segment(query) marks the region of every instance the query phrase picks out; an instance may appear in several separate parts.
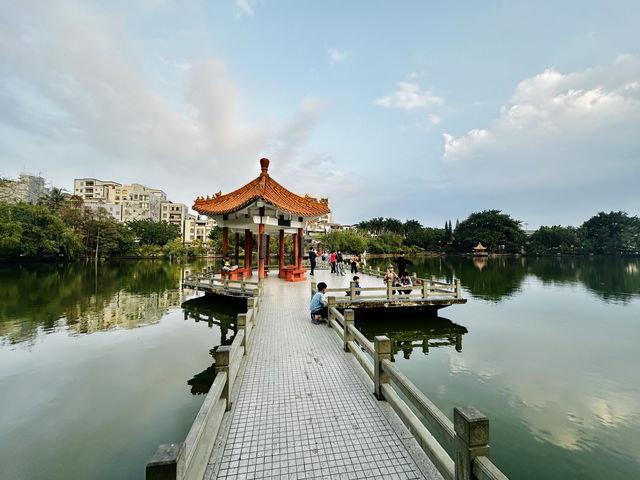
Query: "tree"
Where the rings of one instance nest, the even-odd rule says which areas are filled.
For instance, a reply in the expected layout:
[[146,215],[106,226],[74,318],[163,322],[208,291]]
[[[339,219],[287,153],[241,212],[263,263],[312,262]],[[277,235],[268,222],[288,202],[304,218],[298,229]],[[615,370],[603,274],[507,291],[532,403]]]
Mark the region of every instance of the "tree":
[[629,217],[626,212],[619,211],[607,213],[600,212],[583,223],[580,228],[580,232],[584,238],[584,244],[585,250],[589,253],[604,254],[638,253],[640,250],[640,221],[637,216]]
[[472,249],[479,241],[490,250],[488,251],[513,253],[518,252],[524,243],[526,237],[520,226],[520,222],[511,218],[509,215],[501,213],[499,210],[485,210],[485,211],[473,213],[466,219],[460,223],[456,231],[455,245],[458,252],[471,252]]
[[163,254],[171,260],[174,258],[179,258],[183,256],[187,253],[187,250],[183,244],[181,239],[182,238],[178,237],[173,239],[166,243],[166,244],[163,248]]
[[210,232],[208,238],[211,242],[213,247],[216,252],[221,252],[223,244],[222,238],[222,234],[223,230],[222,227],[216,226]]
[[[204,245],[202,239],[194,239],[189,249],[187,251],[188,256],[202,256],[207,254],[207,249]],[[212,240],[209,239],[208,242]]]
[[321,242],[324,247],[333,250],[338,250],[351,253],[358,254],[367,249],[367,241],[364,235],[355,231],[349,230],[345,231],[333,230],[322,237]]
[[178,225],[172,224],[162,221],[157,222],[150,219],[145,219],[141,220],[134,220],[127,223],[127,224],[134,232],[139,239],[141,244],[163,246],[170,240],[180,236],[180,229]]
[[0,202],[0,254],[10,256],[36,257],[49,256],[58,256],[62,255],[68,258],[73,258],[79,255],[83,249],[79,236],[68,227],[64,223],[58,216],[53,214],[44,206],[21,203],[13,205]]
[[578,234],[574,227],[551,226],[553,227],[542,226],[529,237],[527,252],[530,253],[571,253],[579,244]]
[[48,194],[41,196],[39,200],[38,199],[38,204],[46,206],[50,212],[57,212],[67,201],[64,196],[62,188],[53,187]]

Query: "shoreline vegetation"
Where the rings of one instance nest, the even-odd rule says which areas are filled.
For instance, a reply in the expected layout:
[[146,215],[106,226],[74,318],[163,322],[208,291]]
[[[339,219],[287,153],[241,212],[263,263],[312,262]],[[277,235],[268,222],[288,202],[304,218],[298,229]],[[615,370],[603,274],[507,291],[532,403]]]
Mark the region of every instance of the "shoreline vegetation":
[[[498,210],[486,210],[473,213],[464,221],[445,222],[444,228],[426,227],[416,220],[401,221],[397,219],[380,217],[358,223],[353,230],[333,230],[325,234],[315,235],[311,238],[325,249],[359,254],[366,251],[368,259],[386,255],[393,256],[399,252],[419,256],[470,255],[477,244],[482,243],[489,255],[615,255],[640,256],[640,219],[625,212],[601,212],[587,220],[580,227],[544,226],[533,232],[524,232],[521,222]],[[206,240],[197,239],[189,245],[183,244],[178,225],[147,219],[120,223],[101,208],[93,209],[86,207],[79,197],[65,198],[58,189],[54,189],[36,205],[24,203],[12,204],[0,201],[0,261],[15,261],[44,260],[63,261],[75,260],[96,261],[111,258],[168,258],[169,260],[219,255],[222,245],[222,228],[215,228]],[[285,241],[285,254],[291,254],[294,246],[288,237]],[[277,239],[271,238],[272,253],[277,250]]]

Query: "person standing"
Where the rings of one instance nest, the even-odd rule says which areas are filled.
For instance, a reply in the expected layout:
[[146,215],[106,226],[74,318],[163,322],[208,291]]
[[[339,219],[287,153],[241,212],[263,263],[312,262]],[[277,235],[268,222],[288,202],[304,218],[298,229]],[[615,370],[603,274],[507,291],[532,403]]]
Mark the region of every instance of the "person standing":
[[330,273],[335,273],[336,269],[336,252],[334,251],[333,250],[330,254],[330,261],[331,269]]
[[396,264],[397,262],[398,267],[398,271],[401,276],[405,271],[406,273],[406,266],[409,265],[413,265],[412,261],[409,260],[405,258],[405,256],[404,252],[400,252],[399,257],[395,259]]
[[341,276],[345,276],[344,270],[343,257],[341,253],[341,251],[338,251],[336,255],[336,274]]
[[308,255],[309,255],[310,264],[311,272],[310,270],[310,275],[314,275],[314,270],[316,266],[316,259],[317,255],[313,248],[314,247],[310,247]]
[[351,258],[350,264],[351,268],[351,273],[353,274],[357,274],[358,272],[359,263],[359,259],[357,255],[353,255]]

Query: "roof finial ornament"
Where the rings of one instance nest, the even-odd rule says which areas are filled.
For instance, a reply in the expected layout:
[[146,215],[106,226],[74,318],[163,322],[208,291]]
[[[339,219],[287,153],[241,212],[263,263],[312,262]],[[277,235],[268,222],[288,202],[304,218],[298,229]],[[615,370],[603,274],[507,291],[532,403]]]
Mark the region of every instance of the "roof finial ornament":
[[269,159],[265,158],[261,158],[260,160],[261,172],[261,176],[268,176]]

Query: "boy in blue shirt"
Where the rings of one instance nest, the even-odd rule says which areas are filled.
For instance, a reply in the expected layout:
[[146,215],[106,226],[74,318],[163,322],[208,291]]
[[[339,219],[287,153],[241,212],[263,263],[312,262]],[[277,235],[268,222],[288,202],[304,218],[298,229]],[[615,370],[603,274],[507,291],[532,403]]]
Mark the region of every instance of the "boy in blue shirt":
[[311,298],[310,308],[312,320],[313,324],[319,324],[321,320],[327,321],[328,315],[328,301],[326,295],[327,284],[321,281],[317,286],[317,293]]

